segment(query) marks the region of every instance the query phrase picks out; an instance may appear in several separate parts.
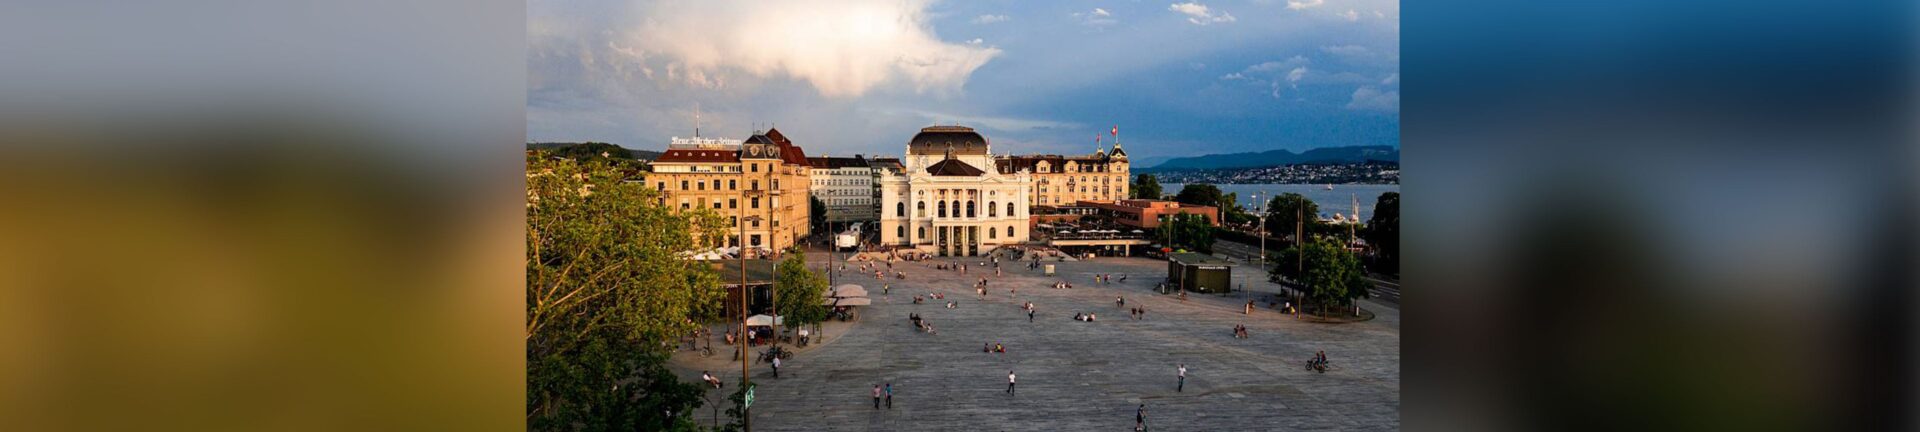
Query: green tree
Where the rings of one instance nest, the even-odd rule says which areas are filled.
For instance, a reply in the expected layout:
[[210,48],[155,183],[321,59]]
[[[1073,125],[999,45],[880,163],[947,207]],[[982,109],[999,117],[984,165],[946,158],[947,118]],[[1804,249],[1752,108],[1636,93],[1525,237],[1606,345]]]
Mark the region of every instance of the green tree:
[[[1304,255],[1304,270],[1297,279],[1303,286],[1309,300],[1324,311],[1329,305],[1350,305],[1355,299],[1370,297],[1370,285],[1364,278],[1364,272],[1357,256],[1345,248],[1338,239],[1323,237],[1300,246],[1292,247],[1282,253],[1282,258]],[[1280,261],[1277,271],[1291,271],[1293,262]]]
[[526,158],[526,273],[527,427],[537,430],[607,429],[686,430],[693,428],[691,413],[702,404],[699,385],[681,382],[662,365],[672,349],[671,341],[698,328],[697,322],[719,319],[724,293],[716,275],[699,262],[682,259],[676,254],[715,243],[724,233],[724,220],[708,209],[678,213],[659,203],[657,191],[624,181],[624,175],[604,160],[577,161],[535,151]]
[[1368,243],[1375,247],[1379,254],[1378,262],[1380,270],[1390,273],[1398,273],[1400,246],[1398,203],[1399,192],[1386,192],[1379,196],[1370,219],[1362,236]]
[[827,213],[827,208],[824,202],[817,197],[809,196],[809,220],[810,232],[817,233],[825,233],[830,236],[832,233],[830,231],[826,221]]
[[[1219,207],[1222,202],[1224,194],[1216,185],[1202,183],[1186,184],[1176,196],[1174,200],[1181,203],[1188,204]],[[1222,209],[1223,214],[1226,209]]]
[[825,277],[807,268],[804,252],[795,247],[776,266],[775,280],[778,297],[778,311],[784,323],[795,326],[799,326],[822,322],[826,317],[828,308],[821,303],[829,284]]
[[1317,217],[1319,210],[1316,204],[1303,195],[1296,193],[1286,193],[1273,198],[1267,205],[1268,217],[1266,221],[1266,227],[1270,235],[1282,237],[1291,235],[1295,232],[1296,222],[1304,220],[1306,233],[1313,233],[1317,224]]
[[1135,176],[1135,181],[1131,186],[1132,194],[1132,198],[1139,199],[1148,199],[1157,200],[1162,198],[1163,194],[1162,187],[1158,181],[1156,176],[1149,174],[1140,174]]
[[1227,193],[1221,197],[1217,204],[1222,216],[1223,222],[1235,225],[1252,222],[1255,218],[1239,205],[1237,193]]
[[1205,253],[1211,253],[1214,240],[1213,228],[1204,215],[1190,214],[1174,214],[1156,230],[1156,238],[1163,244],[1176,249],[1181,249]]
[[600,142],[586,142],[557,147],[551,150],[554,155],[581,161],[585,161],[598,158],[632,160],[631,151],[617,145]]

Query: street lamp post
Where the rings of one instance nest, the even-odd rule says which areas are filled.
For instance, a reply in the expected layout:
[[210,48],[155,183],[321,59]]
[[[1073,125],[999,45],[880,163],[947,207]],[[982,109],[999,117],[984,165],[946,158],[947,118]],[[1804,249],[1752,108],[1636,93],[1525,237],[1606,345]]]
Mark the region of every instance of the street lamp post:
[[[747,275],[746,249],[747,241],[746,225],[748,218],[745,214],[745,206],[737,207],[738,246],[737,256],[740,266],[740,282],[739,286],[741,330],[740,336],[735,340],[742,366],[741,388],[743,392],[750,387],[750,374],[749,349],[746,345],[750,339],[746,337],[748,329],[747,320],[750,315],[748,305],[750,297]],[[743,409],[742,416],[743,425],[750,431],[750,408]]]
[[[1265,221],[1267,217],[1267,213],[1265,210],[1265,203],[1259,201],[1259,194],[1255,193],[1253,197],[1257,205],[1256,211],[1259,213],[1259,222],[1255,229],[1259,232],[1260,251],[1258,268],[1262,270],[1262,273],[1266,273],[1265,264],[1265,248],[1266,236]],[[1251,294],[1249,290],[1246,294],[1248,301],[1251,302]]]

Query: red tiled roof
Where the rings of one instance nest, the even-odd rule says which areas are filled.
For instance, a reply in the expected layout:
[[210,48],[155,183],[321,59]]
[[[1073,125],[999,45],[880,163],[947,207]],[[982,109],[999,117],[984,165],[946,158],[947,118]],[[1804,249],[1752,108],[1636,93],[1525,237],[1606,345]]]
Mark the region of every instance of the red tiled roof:
[[657,158],[653,163],[674,163],[678,162],[707,163],[722,162],[735,163],[739,162],[737,151],[721,150],[687,149],[669,149]]
[[782,141],[780,145],[782,149],[782,159],[785,164],[794,165],[805,167],[810,167],[808,159],[804,152],[801,148]]

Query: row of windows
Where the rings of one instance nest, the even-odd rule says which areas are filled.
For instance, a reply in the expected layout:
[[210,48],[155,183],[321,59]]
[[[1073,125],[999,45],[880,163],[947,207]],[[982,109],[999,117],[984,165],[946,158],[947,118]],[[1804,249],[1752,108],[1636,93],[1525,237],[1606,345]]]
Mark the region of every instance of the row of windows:
[[869,180],[863,179],[813,179],[811,184],[826,186],[861,186],[870,185]]
[[1057,171],[1052,171],[1049,165],[1045,164],[1041,164],[1036,169],[1039,173],[1060,172],[1071,172],[1075,173],[1082,172],[1111,172],[1118,171],[1121,169],[1110,169],[1105,165],[1080,165],[1078,164],[1068,165]]
[[[951,204],[953,217],[972,217],[976,217],[975,202],[966,200],[963,216],[961,202],[956,200]],[[936,205],[937,209],[937,217],[948,217],[948,201],[937,201]],[[987,217],[999,217],[998,203],[990,201],[987,205]],[[927,206],[925,201],[916,202],[916,217],[927,217]],[[896,204],[896,217],[906,217],[906,207],[904,202]],[[1016,216],[1015,202],[1006,202],[1005,211],[1008,216]]]
[[[1000,235],[998,229],[993,227],[986,227],[986,236],[990,239],[997,239]],[[1015,226],[1006,226],[1004,236],[1008,238],[1015,238]],[[917,233],[916,238],[927,238],[926,227],[919,227],[916,231]],[[906,226],[898,226],[896,236],[906,238]],[[903,239],[909,241],[913,239]]]
[[[699,207],[707,207],[707,198],[701,197],[692,202],[685,198],[682,198],[680,204],[682,210],[690,210],[696,201]],[[726,200],[726,209],[737,209],[738,200],[730,198]],[[756,209],[760,208],[760,201],[758,197],[750,198],[750,208]],[[721,203],[717,198],[711,203],[713,209],[721,209]]]

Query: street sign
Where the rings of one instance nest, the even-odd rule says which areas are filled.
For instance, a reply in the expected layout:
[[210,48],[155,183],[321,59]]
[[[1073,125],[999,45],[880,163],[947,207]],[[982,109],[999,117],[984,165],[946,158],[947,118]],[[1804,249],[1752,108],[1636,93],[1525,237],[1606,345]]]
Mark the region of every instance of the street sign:
[[755,398],[755,389],[758,385],[750,385],[746,390],[744,397],[744,408],[750,408]]

